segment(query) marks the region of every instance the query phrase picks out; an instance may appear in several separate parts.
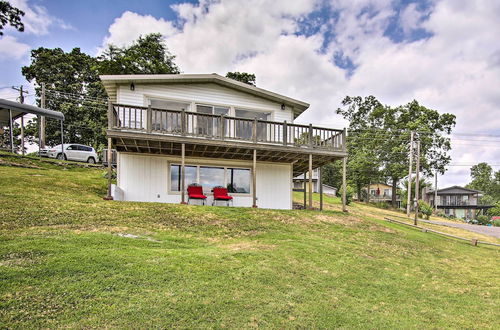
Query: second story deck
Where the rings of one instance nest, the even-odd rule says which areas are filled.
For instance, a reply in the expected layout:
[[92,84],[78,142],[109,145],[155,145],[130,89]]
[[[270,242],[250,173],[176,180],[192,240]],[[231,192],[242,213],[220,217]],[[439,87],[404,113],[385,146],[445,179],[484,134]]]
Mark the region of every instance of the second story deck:
[[298,163],[295,173],[300,173],[307,168],[305,162],[310,153],[315,155],[315,166],[330,161],[334,158],[343,158],[346,154],[346,131],[342,130],[282,122],[243,118],[186,111],[170,110],[120,104],[111,104],[108,110],[108,136],[114,139],[116,147],[125,151],[155,153],[176,153],[179,149],[179,144],[190,145],[189,150],[192,156],[209,157],[215,156],[234,159],[247,159],[253,149],[266,152],[259,152],[262,160],[278,161],[294,163]]

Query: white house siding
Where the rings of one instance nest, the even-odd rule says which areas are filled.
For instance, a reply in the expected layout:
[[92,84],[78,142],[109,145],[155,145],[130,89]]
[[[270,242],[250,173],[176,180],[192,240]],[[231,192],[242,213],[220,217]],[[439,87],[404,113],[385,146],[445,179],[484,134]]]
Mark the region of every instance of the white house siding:
[[281,104],[246,93],[212,83],[196,84],[135,84],[135,88],[132,92],[129,85],[121,85],[117,90],[117,102],[121,104],[143,106],[147,106],[147,100],[150,98],[160,98],[187,102],[190,103],[194,102],[199,104],[218,105],[251,110],[263,111],[272,113],[270,120],[281,122],[285,121],[289,122],[293,122],[293,115],[291,107],[286,107],[285,110],[281,110]]
[[[118,157],[118,174],[117,183],[123,192],[123,200],[128,201],[158,202],[171,203],[180,203],[181,197],[180,192],[169,192],[169,163],[179,164],[181,159],[177,157],[150,155],[144,155],[119,152]],[[291,209],[292,205],[292,168],[291,164],[257,163],[257,204],[259,208]],[[196,159],[186,158],[186,164],[203,165],[252,167],[251,162],[207,159]],[[234,206],[252,207],[252,195],[236,195],[234,197]],[[207,204],[212,204],[212,197],[210,192],[205,191],[207,197]]]

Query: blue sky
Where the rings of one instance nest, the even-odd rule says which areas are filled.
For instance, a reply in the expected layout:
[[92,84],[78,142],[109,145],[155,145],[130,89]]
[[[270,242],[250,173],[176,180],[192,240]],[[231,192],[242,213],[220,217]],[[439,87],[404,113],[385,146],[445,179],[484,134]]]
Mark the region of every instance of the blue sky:
[[[500,77],[500,44],[497,39],[500,28],[500,2],[493,0],[294,0],[263,0],[141,1],[92,1],[10,0],[25,11],[26,32],[20,33],[8,28],[0,41],[0,86],[26,84],[19,68],[29,63],[29,50],[38,47],[60,47],[67,51],[79,46],[84,52],[95,55],[108,44],[128,45],[142,34],[160,32],[184,73],[225,73],[229,71],[245,71],[256,73],[258,86],[308,102],[312,106],[299,118],[299,122],[341,127],[348,124],[334,112],[346,95],[374,95],[384,103],[391,105],[401,105],[416,99],[425,106],[457,115],[456,133],[489,134],[489,137],[457,135],[453,137],[453,164],[467,164],[482,161],[497,163],[500,159],[500,144],[495,142],[500,136],[499,95]],[[468,179],[469,168],[457,166],[451,168],[443,178],[444,184],[466,184]],[[12,97],[13,91],[0,88],[0,97]]]

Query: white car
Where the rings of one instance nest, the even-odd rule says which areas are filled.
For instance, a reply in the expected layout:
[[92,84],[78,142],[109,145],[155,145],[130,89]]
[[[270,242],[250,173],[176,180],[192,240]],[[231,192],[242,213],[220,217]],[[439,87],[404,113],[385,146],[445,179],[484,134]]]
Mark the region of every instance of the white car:
[[69,160],[86,162],[91,164],[95,164],[98,160],[98,156],[93,147],[79,144],[64,144],[64,155],[61,149],[61,145],[58,145],[48,150],[48,157],[53,158]]

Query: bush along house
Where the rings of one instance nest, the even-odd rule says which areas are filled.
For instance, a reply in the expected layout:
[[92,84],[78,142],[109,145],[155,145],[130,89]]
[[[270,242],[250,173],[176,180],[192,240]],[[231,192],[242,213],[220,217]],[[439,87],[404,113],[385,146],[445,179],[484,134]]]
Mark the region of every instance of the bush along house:
[[467,220],[475,219],[477,215],[484,214],[486,210],[492,207],[487,205],[480,205],[479,200],[482,195],[481,191],[465,188],[458,186],[454,186],[437,190],[437,203],[435,200],[436,191],[431,191],[427,192],[425,198],[430,205],[437,208],[437,210],[443,213],[447,216]]
[[[108,149],[117,149],[117,183],[113,186],[109,181],[108,198],[117,200],[150,202],[215,204],[213,192],[214,188],[223,188],[231,198],[232,205],[239,206],[286,209],[292,208],[293,177],[302,174],[309,173],[327,163],[342,160],[345,166],[346,148],[346,131],[342,130],[295,124],[294,120],[309,107],[308,103],[214,74],[165,74],[159,75],[108,75],[100,77],[109,96],[108,111]],[[309,196],[309,207],[312,207],[312,192]],[[308,183],[312,185],[312,174]]]

